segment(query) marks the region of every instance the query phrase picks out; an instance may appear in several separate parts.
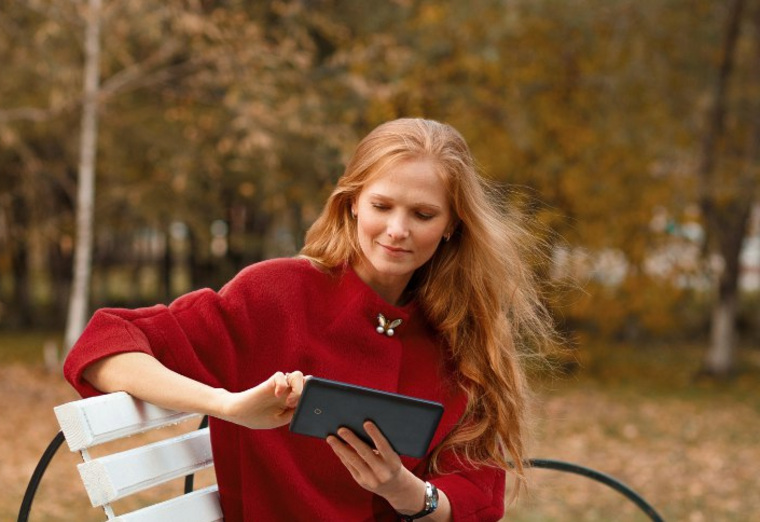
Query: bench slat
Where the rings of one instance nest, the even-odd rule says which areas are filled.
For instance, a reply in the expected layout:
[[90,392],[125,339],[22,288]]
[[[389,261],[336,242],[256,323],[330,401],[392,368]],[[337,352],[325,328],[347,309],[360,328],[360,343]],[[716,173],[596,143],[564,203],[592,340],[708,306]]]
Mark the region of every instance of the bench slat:
[[220,522],[224,520],[219,502],[218,486],[214,485],[203,489],[116,517],[113,522],[164,522],[168,521],[197,522]]
[[190,474],[213,465],[209,428],[194,431],[194,432],[96,459],[78,465],[80,474],[93,506],[101,506],[121,498],[176,478]]
[[71,402],[55,407],[54,411],[71,451],[80,451],[102,443],[176,423],[198,416],[197,414],[177,412],[159,407],[132,397],[123,391]]

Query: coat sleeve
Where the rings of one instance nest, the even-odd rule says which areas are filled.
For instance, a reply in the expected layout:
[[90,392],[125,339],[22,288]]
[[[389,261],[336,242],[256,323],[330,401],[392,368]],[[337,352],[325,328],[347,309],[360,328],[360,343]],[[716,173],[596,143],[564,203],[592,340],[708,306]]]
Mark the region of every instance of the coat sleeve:
[[[476,469],[468,468],[455,472],[432,476],[427,479],[447,495],[452,509],[452,518],[454,522],[496,522],[503,517],[505,506],[505,497],[506,475],[505,471],[494,467],[481,467]],[[463,466],[455,457],[442,457],[443,469]]]
[[256,294],[252,279],[243,273],[234,279],[218,293],[208,289],[194,291],[179,298],[168,306],[162,305],[131,310],[111,308],[99,309],[93,316],[79,339],[73,347],[64,364],[64,376],[84,398],[101,393],[83,379],[83,373],[90,364],[112,355],[127,352],[142,352],[157,358],[167,367],[186,376],[215,387],[235,388],[234,376],[236,351],[245,349],[255,336],[255,323],[249,320],[255,313],[256,300],[247,297]]

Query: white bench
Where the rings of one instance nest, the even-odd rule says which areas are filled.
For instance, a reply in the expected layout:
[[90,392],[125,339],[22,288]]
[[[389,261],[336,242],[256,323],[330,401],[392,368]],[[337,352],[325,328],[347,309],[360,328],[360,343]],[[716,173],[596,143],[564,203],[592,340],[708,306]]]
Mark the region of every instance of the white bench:
[[159,503],[117,516],[110,503],[177,478],[190,475],[213,465],[208,427],[188,433],[96,458],[90,458],[89,449],[102,444],[154,429],[176,424],[199,415],[167,410],[134,398],[123,392],[119,392],[71,402],[53,408],[70,451],[80,451],[84,462],[77,466],[93,507],[103,507],[109,520],[121,522],[154,522],[176,520],[186,522],[217,522],[223,520],[216,484]]
[[[116,516],[111,503],[183,476],[187,477],[213,465],[208,427],[177,436],[173,435],[123,451],[118,451],[91,459],[89,450],[94,447],[151,430],[176,424],[200,416],[164,409],[134,398],[123,392],[70,402],[53,408],[63,431],[53,439],[40,460],[31,478],[19,512],[18,522],[26,522],[39,484],[48,465],[65,438],[71,450],[81,452],[84,462],[77,466],[93,507],[103,507],[109,520],[121,522],[222,522],[223,518],[216,484],[193,492],[186,481],[185,494]],[[663,522],[662,518],[644,498],[617,479],[593,469],[562,461],[547,459],[533,459],[526,462],[529,466],[580,475],[598,482],[617,491],[632,502],[654,522]]]

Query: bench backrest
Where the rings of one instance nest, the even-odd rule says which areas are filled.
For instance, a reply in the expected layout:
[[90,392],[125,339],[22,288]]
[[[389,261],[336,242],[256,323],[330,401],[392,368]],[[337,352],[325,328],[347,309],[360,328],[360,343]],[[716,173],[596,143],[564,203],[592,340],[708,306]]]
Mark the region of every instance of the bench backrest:
[[[136,399],[125,393],[120,392],[76,401],[55,407],[55,412],[66,440],[71,450],[81,452],[84,462],[77,466],[93,506],[103,507],[109,520],[124,522],[161,522],[178,520],[185,522],[222,522],[223,518],[216,485],[192,492],[134,511],[116,516],[109,503],[177,478],[189,475],[213,465],[208,427],[191,433],[172,437],[124,451],[120,451],[97,458],[90,458],[89,449],[98,445],[157,428],[175,424],[199,416],[164,409]],[[548,469],[581,475],[601,483],[619,492],[635,504],[654,522],[663,522],[662,518],[646,500],[626,485],[614,478],[593,469],[562,461],[547,459],[534,459],[527,462],[531,467]],[[50,459],[60,444],[60,433],[43,456],[30,482],[18,519],[26,521],[37,486]]]
[[55,407],[55,413],[70,450],[81,452],[84,462],[77,467],[93,507],[103,507],[109,520],[124,522],[156,522],[170,520],[181,520],[185,522],[217,522],[223,520],[216,485],[186,494],[128,513],[116,516],[111,506],[112,502],[183,476],[189,475],[213,465],[208,427],[134,448],[91,459],[88,449],[98,445],[164,426],[173,425],[198,415],[167,410],[134,398],[123,391],[105,395],[71,402]]

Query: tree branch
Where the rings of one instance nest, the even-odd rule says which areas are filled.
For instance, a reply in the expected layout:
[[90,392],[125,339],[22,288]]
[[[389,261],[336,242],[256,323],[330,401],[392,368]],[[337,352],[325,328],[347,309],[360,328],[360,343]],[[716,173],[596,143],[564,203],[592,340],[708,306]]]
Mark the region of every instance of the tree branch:
[[155,52],[147,58],[141,62],[133,64],[118,72],[102,83],[101,92],[104,95],[109,96],[120,91],[132,83],[145,76],[149,70],[165,62],[175,55],[182,47],[175,39],[167,42]]

